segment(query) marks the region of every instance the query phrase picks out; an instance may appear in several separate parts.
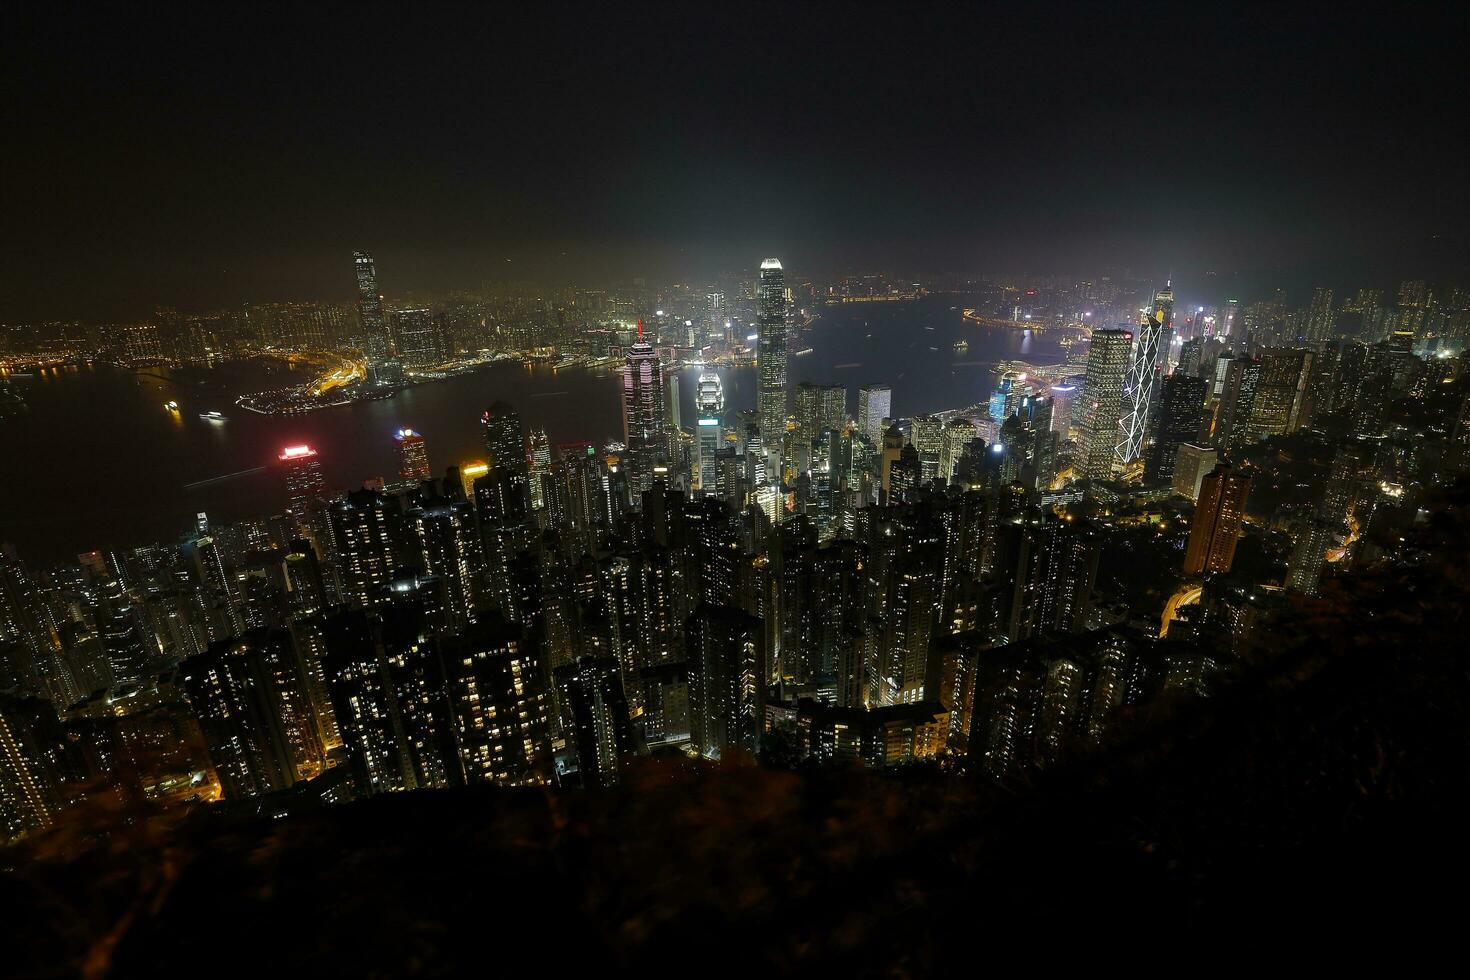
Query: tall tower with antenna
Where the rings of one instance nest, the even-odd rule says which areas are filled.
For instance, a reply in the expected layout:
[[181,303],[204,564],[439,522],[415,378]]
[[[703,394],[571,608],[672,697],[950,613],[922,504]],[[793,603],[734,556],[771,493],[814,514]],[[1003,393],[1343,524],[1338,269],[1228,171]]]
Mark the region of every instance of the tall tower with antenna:
[[1158,360],[1161,346],[1166,343],[1172,320],[1174,296],[1170,279],[1163,288],[1156,291],[1150,308],[1142,314],[1131,358],[1124,394],[1125,413],[1121,422],[1116,452],[1117,460],[1126,466],[1142,455],[1149,416],[1158,384]]

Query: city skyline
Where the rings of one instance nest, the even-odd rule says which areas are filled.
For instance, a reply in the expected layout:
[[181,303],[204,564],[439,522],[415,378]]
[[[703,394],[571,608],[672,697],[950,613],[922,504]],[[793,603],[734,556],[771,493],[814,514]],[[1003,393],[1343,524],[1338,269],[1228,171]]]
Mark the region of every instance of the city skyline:
[[1145,970],[1278,943],[1320,965],[1381,950],[1399,965],[1455,934],[1456,910],[1426,878],[1458,880],[1470,776],[1470,677],[1459,637],[1470,585],[1470,195],[1461,171],[1470,8],[853,5],[414,7],[368,0],[349,7],[15,12],[0,43],[7,84],[0,312],[0,847],[9,975],[170,978],[216,962],[241,975],[649,974],[928,978],[1140,949]]

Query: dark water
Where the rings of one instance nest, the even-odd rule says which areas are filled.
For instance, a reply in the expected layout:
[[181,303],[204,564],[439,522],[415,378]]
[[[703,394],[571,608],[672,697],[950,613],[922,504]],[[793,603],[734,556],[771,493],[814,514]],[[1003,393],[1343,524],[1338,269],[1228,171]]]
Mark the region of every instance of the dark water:
[[[498,365],[475,374],[409,389],[393,399],[335,408],[299,416],[260,416],[235,407],[235,394],[299,381],[285,370],[244,363],[200,375],[207,381],[132,373],[105,367],[54,372],[15,381],[32,408],[28,416],[0,424],[0,541],[13,542],[27,559],[54,560],[96,548],[172,539],[202,510],[216,522],[274,512],[284,507],[284,486],[274,458],[283,446],[307,442],[318,450],[328,480],[342,488],[396,472],[394,432],[409,426],[424,434],[434,471],[463,460],[484,457],[477,417],[493,401],[504,400],[517,407],[527,427],[545,428],[553,443],[620,436],[619,379],[611,373]],[[814,350],[791,361],[791,380],[848,385],[850,412],[855,412],[857,386],[888,383],[893,389],[893,412],[902,416],[979,403],[987,397],[996,377],[989,364],[1010,357],[1046,359],[1059,353],[1051,340],[966,324],[948,296],[918,301],[831,309],[791,345]],[[720,370],[730,411],[754,405],[755,369]],[[691,424],[698,368],[680,371],[683,421]],[[198,414],[214,409],[229,417],[224,425],[200,420]],[[962,336],[971,342],[968,353],[956,354],[951,345]],[[170,398],[181,404],[177,415],[162,408]]]

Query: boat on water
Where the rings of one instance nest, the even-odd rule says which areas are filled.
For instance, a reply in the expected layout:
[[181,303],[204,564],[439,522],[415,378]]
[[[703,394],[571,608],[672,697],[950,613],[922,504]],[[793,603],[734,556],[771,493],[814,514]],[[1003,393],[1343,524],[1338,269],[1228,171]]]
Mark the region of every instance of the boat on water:
[[814,348],[808,347],[793,353],[792,356],[797,357],[808,355],[813,353]]
[[963,354],[968,352],[969,348],[968,340],[960,339],[953,344],[953,349],[956,353]]
[[209,411],[211,412],[200,413],[199,418],[207,421],[216,422],[224,422],[228,419],[217,411]]
[[164,406],[167,411],[176,412],[180,409],[177,401],[171,400],[166,402]]

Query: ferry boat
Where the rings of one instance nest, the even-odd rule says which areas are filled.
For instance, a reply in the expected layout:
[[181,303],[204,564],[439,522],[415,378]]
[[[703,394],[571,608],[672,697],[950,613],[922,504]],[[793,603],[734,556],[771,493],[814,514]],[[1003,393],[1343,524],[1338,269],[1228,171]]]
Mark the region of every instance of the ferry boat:
[[164,406],[167,411],[176,412],[180,409],[177,401],[171,400],[166,402]]
[[793,357],[805,356],[814,352],[814,348],[809,347],[797,351],[792,354]]
[[207,421],[216,422],[224,422],[228,420],[219,411],[209,411],[211,412],[200,413],[199,418]]
[[953,351],[960,354],[968,353],[969,348],[968,340],[960,339],[953,344]]

